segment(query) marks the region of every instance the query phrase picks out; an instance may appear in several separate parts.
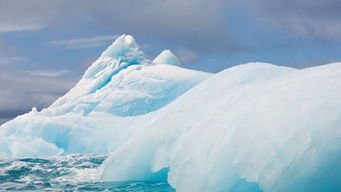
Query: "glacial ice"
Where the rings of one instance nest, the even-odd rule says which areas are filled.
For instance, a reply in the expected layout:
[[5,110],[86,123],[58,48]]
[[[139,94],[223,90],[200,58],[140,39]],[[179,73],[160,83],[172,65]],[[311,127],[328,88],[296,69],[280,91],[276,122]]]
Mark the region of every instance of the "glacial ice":
[[169,50],[165,50],[161,52],[160,55],[159,55],[152,61],[156,63],[167,64],[178,66],[180,66],[180,63],[177,57]]
[[238,191],[247,185],[246,191],[303,191],[337,191],[341,190],[340,181],[340,158],[341,134],[340,130],[341,118],[341,63],[327,65],[298,70],[261,63],[251,63],[224,70],[185,93],[178,99],[155,113],[148,114],[150,120],[135,136],[110,155],[103,168],[102,179],[119,181],[126,180],[148,180],[157,172],[164,169],[168,169],[168,182],[179,191]]
[[85,73],[79,83],[66,94],[49,107],[39,112],[34,109],[29,113],[18,117],[0,127],[0,153],[12,156],[45,156],[76,153],[110,154],[98,171],[99,178],[104,181],[133,181],[166,180],[179,192],[216,192],[220,191],[233,192],[251,192],[266,191],[285,192],[300,191],[333,192],[341,191],[341,148],[341,62],[298,70],[265,63],[249,63],[229,68],[213,75],[181,68],[174,61],[176,57],[168,51],[162,53],[152,61],[146,59],[131,36],[123,35],[115,41]]
[[[128,35],[122,35],[110,46],[102,53],[101,57],[90,66],[76,86],[70,90],[67,94],[59,99],[42,112],[51,115],[58,115],[73,112],[87,114],[94,111],[105,112],[119,116],[132,116],[144,114],[158,109],[173,100],[187,90],[208,77],[208,73],[190,70],[166,64],[168,64],[167,59],[162,63],[154,63],[144,57],[144,53],[140,50],[133,37]],[[164,57],[164,51],[157,58]],[[172,61],[177,59],[173,54]]]
[[[138,116],[158,109],[164,106],[198,83],[208,78],[212,74],[181,68],[167,63],[167,59],[163,64],[149,61],[140,50],[133,37],[128,35],[122,35],[109,47],[101,55],[86,71],[81,80],[67,93],[58,99],[49,107],[38,112],[34,107],[31,112],[18,117],[13,120],[2,125],[0,131],[0,151],[11,156],[31,156],[58,155],[62,153],[82,153],[105,154],[113,150],[131,136],[140,125],[135,123],[140,117],[133,118],[130,116]],[[51,145],[51,151],[46,150],[45,152],[30,146],[36,146],[34,140]],[[135,124],[130,130],[125,124]]]

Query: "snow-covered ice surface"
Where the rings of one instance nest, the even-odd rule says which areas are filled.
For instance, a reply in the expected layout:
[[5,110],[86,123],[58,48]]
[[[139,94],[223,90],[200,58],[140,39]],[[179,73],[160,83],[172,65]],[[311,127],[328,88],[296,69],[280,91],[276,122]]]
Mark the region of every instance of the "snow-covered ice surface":
[[86,72],[77,85],[48,108],[38,112],[34,109],[28,113],[0,126],[0,153],[16,157],[34,156],[38,157],[77,153],[106,154],[110,155],[96,171],[96,176],[103,181],[166,181],[179,192],[191,192],[242,191],[246,192],[265,191],[278,192],[311,191],[318,192],[341,191],[341,128],[341,63],[330,64],[298,70],[265,63],[249,63],[230,68],[213,75],[181,68],[177,58],[167,49],[152,61],[146,59],[131,36],[125,35],[116,40]]

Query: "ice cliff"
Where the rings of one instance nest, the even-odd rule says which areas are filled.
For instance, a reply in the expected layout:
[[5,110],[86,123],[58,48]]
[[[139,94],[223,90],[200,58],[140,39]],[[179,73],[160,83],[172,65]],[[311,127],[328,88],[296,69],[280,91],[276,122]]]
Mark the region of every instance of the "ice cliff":
[[87,71],[77,85],[48,108],[38,112],[34,110],[1,126],[0,131],[0,152],[12,156],[39,156],[58,155],[68,153],[85,153],[108,154],[109,156],[97,173],[102,181],[167,180],[177,191],[184,192],[254,192],[258,191],[281,192],[303,191],[326,192],[341,191],[341,148],[341,62],[298,70],[265,63],[250,63],[229,68],[214,75],[180,68],[178,59],[169,51],[164,51],[152,61],[146,59],[131,36],[124,35],[117,39]]

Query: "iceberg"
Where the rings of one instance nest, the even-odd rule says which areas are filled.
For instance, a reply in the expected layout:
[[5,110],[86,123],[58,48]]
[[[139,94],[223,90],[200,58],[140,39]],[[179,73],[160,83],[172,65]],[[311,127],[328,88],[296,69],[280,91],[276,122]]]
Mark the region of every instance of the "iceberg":
[[299,191],[337,191],[341,189],[340,180],[341,134],[340,130],[341,118],[341,63],[332,64],[299,70],[262,63],[250,63],[227,69],[217,74],[193,88],[165,107],[154,113],[148,114],[150,121],[141,128],[138,134],[112,153],[103,165],[101,178],[106,181],[141,180],[151,180],[161,172],[169,172],[162,176],[178,191],[194,191],[198,192],[217,191],[274,191],[278,192]]
[[[165,59],[153,62],[145,58],[144,53],[139,48],[133,37],[129,35],[122,35],[102,53],[100,57],[88,68],[78,83],[67,93],[58,99],[49,107],[38,112],[34,107],[31,112],[18,117],[2,125],[0,129],[0,152],[14,157],[56,155],[70,153],[80,153],[105,154],[113,150],[133,134],[140,126],[137,119],[142,119],[138,116],[157,110],[166,105],[195,85],[211,76],[209,73],[185,69],[174,65],[173,61],[178,59],[173,54],[171,60]],[[170,51],[166,51],[166,57],[163,51],[158,58],[169,58]],[[35,147],[41,145],[54,146],[49,149]],[[126,127],[132,123],[136,125]]]
[[98,178],[103,181],[166,181],[179,192],[255,192],[266,191],[287,192],[296,191],[337,192],[341,190],[340,178],[341,138],[341,62],[303,69],[296,69],[265,63],[256,62],[235,66],[213,74],[181,68],[178,59],[171,51],[165,50],[153,60],[146,59],[132,36],[122,35],[92,64],[75,87],[47,108],[40,111],[35,109],[0,126],[0,154],[16,157],[30,157],[53,156],[74,153],[104,154],[109,156],[98,170]]

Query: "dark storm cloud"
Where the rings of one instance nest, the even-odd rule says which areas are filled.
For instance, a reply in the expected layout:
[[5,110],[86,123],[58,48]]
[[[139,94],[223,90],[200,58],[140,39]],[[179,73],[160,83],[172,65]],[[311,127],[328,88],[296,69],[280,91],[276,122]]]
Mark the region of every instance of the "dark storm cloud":
[[274,1],[270,0],[257,0],[253,1],[248,1],[249,5],[256,10],[259,16],[269,22],[273,25],[287,31],[303,36],[331,42],[336,41],[341,41],[341,1],[337,0],[298,0],[278,0]]

